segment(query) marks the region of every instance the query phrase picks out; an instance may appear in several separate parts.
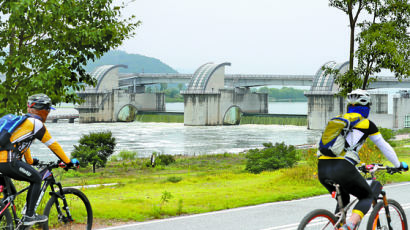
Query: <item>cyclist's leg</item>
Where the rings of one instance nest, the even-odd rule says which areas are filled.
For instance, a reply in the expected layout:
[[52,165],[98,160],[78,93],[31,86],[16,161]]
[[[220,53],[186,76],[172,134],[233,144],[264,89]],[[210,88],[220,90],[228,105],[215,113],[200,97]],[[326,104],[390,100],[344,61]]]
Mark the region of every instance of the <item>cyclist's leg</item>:
[[370,187],[362,176],[357,170],[354,165],[353,165],[347,161],[345,161],[346,172],[348,176],[344,176],[341,181],[341,185],[343,189],[354,196],[358,198],[358,202],[353,209],[352,215],[349,219],[350,222],[357,224],[369,210],[373,199],[372,196],[372,192]]
[[[330,159],[326,160],[319,160],[318,167],[318,176],[319,180],[324,187],[328,190],[330,194],[334,191],[336,191],[335,187],[331,184],[328,183],[328,180],[334,181],[335,183],[340,184],[340,180],[343,176],[340,171],[335,172],[334,169],[339,163],[340,165],[340,161],[344,161],[345,160],[337,159]],[[340,189],[342,198],[343,205],[346,206],[350,201],[350,196],[348,192],[341,187]],[[339,213],[339,204],[337,204],[336,207],[335,213]]]
[[26,163],[18,160],[15,162],[3,163],[2,173],[11,178],[22,181],[26,181],[30,183],[30,186],[27,195],[26,199],[27,205],[26,216],[34,216],[34,208],[40,192],[42,179],[40,174],[33,167]]

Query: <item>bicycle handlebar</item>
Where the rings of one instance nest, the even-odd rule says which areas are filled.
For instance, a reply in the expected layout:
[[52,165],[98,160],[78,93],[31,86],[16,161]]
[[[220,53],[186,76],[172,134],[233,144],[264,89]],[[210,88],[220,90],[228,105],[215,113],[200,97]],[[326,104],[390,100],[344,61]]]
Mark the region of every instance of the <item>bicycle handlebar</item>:
[[400,173],[405,170],[403,170],[399,168],[386,166],[382,166],[384,165],[382,164],[373,163],[368,165],[362,164],[361,166],[357,167],[359,171],[360,171],[367,174],[368,173],[373,174],[378,171],[382,170],[385,171],[390,174]]
[[54,169],[55,168],[62,168],[67,171],[70,169],[76,169],[77,167],[73,165],[68,165],[63,162],[60,159],[59,161],[53,162],[42,162],[44,161],[39,162],[36,166],[38,166],[40,168]]

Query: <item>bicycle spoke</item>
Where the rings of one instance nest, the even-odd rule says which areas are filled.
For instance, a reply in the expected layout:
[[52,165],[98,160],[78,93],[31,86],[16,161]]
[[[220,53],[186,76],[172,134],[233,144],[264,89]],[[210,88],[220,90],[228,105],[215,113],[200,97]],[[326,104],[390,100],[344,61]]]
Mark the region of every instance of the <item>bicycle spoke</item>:
[[[388,208],[390,215],[390,226],[395,230],[403,230],[407,229],[407,224],[406,220],[405,215],[399,204],[395,201],[389,200]],[[369,220],[368,229],[375,230],[389,230],[389,225],[387,217],[386,210],[382,204],[383,203],[379,203],[375,208],[376,211],[372,212],[371,217],[370,215]]]
[[324,217],[317,217],[306,225],[304,229],[309,230],[325,230],[330,229],[334,230],[333,224],[326,218]]
[[77,195],[73,194],[65,194],[66,200],[69,208],[69,212],[71,215],[71,217],[69,216],[67,211],[63,209],[64,205],[62,199],[57,199],[58,205],[54,204],[50,211],[49,218],[49,227],[53,229],[85,229],[87,221],[87,210],[83,202]]
[[336,218],[333,214],[326,210],[322,210],[318,209],[320,210],[315,210],[311,212],[303,218],[303,219],[298,227],[298,230],[335,230],[334,225],[336,222]]

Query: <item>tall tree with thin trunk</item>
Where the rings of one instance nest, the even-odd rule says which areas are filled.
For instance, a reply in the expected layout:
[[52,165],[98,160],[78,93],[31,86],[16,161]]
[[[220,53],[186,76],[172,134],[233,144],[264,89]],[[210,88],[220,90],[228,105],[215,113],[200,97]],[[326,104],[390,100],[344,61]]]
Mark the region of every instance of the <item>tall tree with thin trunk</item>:
[[[355,88],[359,88],[366,89],[371,81],[377,80],[375,78],[371,78],[372,74],[379,73],[383,69],[387,69],[394,73],[399,80],[409,76],[410,68],[410,62],[409,58],[410,52],[410,42],[408,30],[410,23],[410,3],[406,0],[330,0],[329,5],[341,10],[349,16],[350,32],[349,63],[349,70],[343,74],[336,73],[336,82],[340,88],[340,94],[344,95]],[[359,15],[366,12],[366,19],[359,22]],[[357,26],[361,29],[357,37],[355,35],[355,30]],[[354,68],[355,56],[357,59],[358,66]],[[355,49],[355,42],[359,43],[356,51]]]
[[410,26],[410,3],[406,0],[387,0],[385,1],[374,1],[370,7],[368,7],[368,12],[372,17],[360,24],[361,32],[357,37],[357,41],[359,45],[355,54],[358,60],[357,72],[363,77],[363,82],[362,89],[366,89],[370,82],[377,80],[373,75],[381,72],[382,69],[386,69],[393,73],[398,80],[410,77],[410,34],[408,30]]
[[329,6],[334,7],[342,11],[348,15],[349,21],[350,30],[349,61],[349,69],[347,73],[343,75],[339,75],[336,81],[341,87],[343,91],[350,92],[354,88],[356,88],[358,83],[361,83],[356,81],[352,81],[353,78],[357,78],[354,68],[355,39],[355,32],[356,26],[358,22],[359,16],[368,4],[369,0],[329,0]]

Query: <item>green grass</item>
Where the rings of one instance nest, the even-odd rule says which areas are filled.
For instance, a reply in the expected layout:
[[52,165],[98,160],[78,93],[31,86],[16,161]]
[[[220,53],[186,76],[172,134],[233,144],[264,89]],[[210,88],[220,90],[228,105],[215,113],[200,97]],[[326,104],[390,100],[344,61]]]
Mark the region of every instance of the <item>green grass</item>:
[[[287,125],[306,126],[308,121],[304,118],[282,117],[269,117],[247,116],[242,116],[241,119],[240,124],[263,124],[267,125],[272,124]],[[176,123],[184,123],[184,115],[166,115],[160,114],[162,115],[152,114],[138,114],[135,119],[136,121],[145,122],[153,122]]]
[[306,118],[302,118],[284,117],[267,117],[247,116],[243,116],[241,119],[240,124],[266,124],[264,125],[272,124],[287,125],[306,126],[307,122]]
[[[295,167],[253,174],[244,171],[246,161],[245,154],[228,154],[202,155],[193,157],[181,156],[175,156],[176,162],[168,166],[160,166],[153,168],[144,166],[149,159],[131,159],[125,162],[117,161],[109,162],[106,168],[97,170],[97,173],[93,174],[90,168],[83,168],[76,172],[72,171],[68,172],[60,171],[55,173],[64,186],[76,185],[118,183],[114,186],[82,189],[92,203],[93,210],[96,221],[142,221],[186,214],[200,213],[277,201],[281,201],[313,196],[327,193],[317,180],[315,150],[298,150],[302,160]],[[410,162],[409,148],[410,140],[397,142],[395,148],[401,161]],[[391,182],[410,181],[410,172],[386,177],[386,181]]]
[[164,115],[146,114],[139,114],[138,116],[137,114],[135,119],[136,121],[145,122],[154,122],[173,123],[183,123],[184,121],[184,116],[182,115]]

